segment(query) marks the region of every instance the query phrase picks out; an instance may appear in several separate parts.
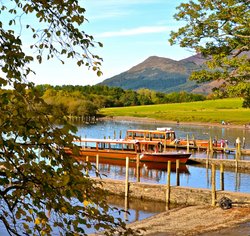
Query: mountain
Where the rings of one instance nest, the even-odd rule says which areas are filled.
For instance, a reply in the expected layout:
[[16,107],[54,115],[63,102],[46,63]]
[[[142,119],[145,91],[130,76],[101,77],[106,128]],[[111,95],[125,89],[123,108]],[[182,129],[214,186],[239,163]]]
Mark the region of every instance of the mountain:
[[[137,90],[141,88],[146,88],[152,90],[163,92],[185,91],[190,92],[197,91],[203,91],[204,94],[209,93],[207,89],[199,90],[200,85],[197,85],[196,82],[187,80],[192,71],[201,69],[205,60],[197,54],[197,55],[178,61],[167,58],[159,57],[155,56],[151,56],[141,63],[133,67],[127,71],[105,80],[98,85],[105,85],[113,87],[120,87],[124,89],[128,89]],[[211,90],[210,86],[206,87]]]

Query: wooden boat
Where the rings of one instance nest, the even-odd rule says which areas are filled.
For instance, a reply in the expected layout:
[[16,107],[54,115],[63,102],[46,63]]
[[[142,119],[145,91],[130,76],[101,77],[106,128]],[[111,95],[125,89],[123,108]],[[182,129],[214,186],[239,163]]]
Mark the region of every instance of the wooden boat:
[[[180,152],[163,152],[163,146],[161,142],[157,141],[138,140],[110,139],[81,139],[74,142],[80,146],[79,152],[79,156],[87,156],[91,157],[98,155],[101,157],[113,159],[124,159],[128,156],[131,160],[135,161],[138,154],[141,162],[152,162],[165,163],[169,161],[176,162],[177,159],[179,159],[181,163],[186,163],[188,159],[191,155],[190,153]],[[66,148],[65,151],[67,153],[72,154],[71,150]]]
[[[163,145],[167,146],[171,146],[178,145],[178,147],[187,147],[188,144],[191,147],[208,148],[210,143],[209,140],[196,140],[192,139],[188,140],[183,138],[177,138],[175,132],[172,128],[168,127],[164,127],[162,128],[158,128],[155,130],[141,130],[133,129],[127,130],[125,139],[128,140],[142,140],[155,141],[159,141],[163,143]],[[227,145],[227,141],[225,140],[221,140],[219,141],[213,140],[212,145],[214,147],[219,147],[223,148]]]

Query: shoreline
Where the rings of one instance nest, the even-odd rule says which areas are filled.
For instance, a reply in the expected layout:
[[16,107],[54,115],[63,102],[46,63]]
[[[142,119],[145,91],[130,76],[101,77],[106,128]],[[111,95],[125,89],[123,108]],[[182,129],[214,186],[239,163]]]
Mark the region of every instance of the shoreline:
[[245,127],[245,125],[227,124],[224,125],[219,123],[213,123],[195,122],[179,122],[168,120],[161,120],[153,118],[143,117],[124,116],[113,116],[111,117],[108,116],[104,117],[98,119],[100,120],[104,120],[123,121],[135,122],[148,123],[156,123],[164,125],[165,124],[184,125],[202,126],[215,127],[228,128],[243,129],[250,130],[250,126]]
[[168,236],[172,235],[185,236],[193,235],[208,236],[220,235],[235,236],[237,235],[248,236],[250,232],[250,207],[233,207],[227,210],[223,210],[219,207],[205,206],[187,206],[163,212],[149,218],[129,224],[128,226],[133,229],[137,229],[144,228],[146,231],[141,235],[154,236]]

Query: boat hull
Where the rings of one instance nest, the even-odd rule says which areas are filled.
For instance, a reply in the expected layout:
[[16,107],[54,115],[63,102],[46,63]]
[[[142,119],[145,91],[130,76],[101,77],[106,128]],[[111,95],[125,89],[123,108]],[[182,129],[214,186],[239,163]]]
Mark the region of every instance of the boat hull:
[[79,154],[83,157],[89,156],[90,157],[96,157],[97,154],[100,157],[104,157],[106,158],[119,160],[126,159],[126,157],[129,157],[132,161],[136,161],[137,155],[139,155],[141,163],[142,162],[149,162],[162,163],[166,163],[169,161],[174,162],[178,159],[180,162],[185,164],[191,155],[190,153],[174,153],[170,152],[156,153],[142,153],[117,151],[109,149],[107,150],[98,150],[84,149],[80,149]]
[[[152,162],[140,162],[139,165],[141,169],[165,171],[168,167],[168,163]],[[109,165],[113,165],[125,167],[126,166],[126,162],[125,159],[116,159],[110,158],[103,157],[99,158],[99,163],[102,164]],[[90,156],[87,158],[83,156],[77,158],[80,162],[84,162],[88,161],[92,163],[96,163],[96,157]],[[179,167],[179,173],[184,173],[189,174],[189,171],[186,165],[185,164],[181,164]],[[174,161],[172,164],[171,162],[171,172],[176,172],[176,165]],[[136,164],[137,165],[135,161],[131,161],[129,164],[129,167],[134,168],[136,168]]]
[[180,163],[186,163],[188,159],[191,155],[190,153],[177,153],[166,152],[162,153],[145,153],[141,154],[140,159],[141,161],[146,162],[159,162],[164,163],[169,161],[174,162],[176,162],[177,159],[178,161],[179,159]]

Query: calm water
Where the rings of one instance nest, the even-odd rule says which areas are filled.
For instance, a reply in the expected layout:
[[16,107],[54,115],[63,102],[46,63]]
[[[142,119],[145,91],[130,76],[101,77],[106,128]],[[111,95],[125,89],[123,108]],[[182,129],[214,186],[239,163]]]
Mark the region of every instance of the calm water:
[[[82,137],[94,138],[113,137],[119,138],[120,132],[123,139],[127,129],[155,129],[158,127],[172,127],[176,132],[177,137],[186,137],[188,133],[189,137],[193,136],[198,139],[209,139],[209,137],[220,139],[228,139],[230,148],[231,146],[232,148],[237,137],[241,138],[245,137],[246,143],[245,147],[250,149],[250,130],[240,129],[229,129],[228,126],[222,127],[190,126],[154,123],[147,124],[139,122],[117,121],[103,121],[93,125],[78,125],[78,134]],[[181,186],[203,188],[211,188],[211,170],[197,165],[185,165],[181,167],[180,180]],[[225,173],[225,190],[250,193],[250,171],[241,172],[227,171]],[[165,184],[167,176],[166,167],[152,166],[149,164],[141,166],[141,182]],[[125,163],[113,164],[102,163],[100,159],[100,173],[105,174],[107,178],[118,179],[125,179]],[[135,171],[135,167],[131,166],[129,170],[129,177],[130,181],[136,181]],[[217,154],[216,158],[224,158],[233,159],[235,155]],[[171,185],[175,185],[176,177],[173,166],[173,171],[171,174]],[[205,151],[198,153],[193,153],[192,157],[206,157]],[[219,170],[216,174],[217,189],[220,188],[219,183],[220,182],[219,175]],[[250,156],[242,156],[242,159],[250,160]]]
[[[129,223],[147,218],[152,216],[158,213],[165,211],[166,207],[165,203],[159,203],[161,202],[153,203],[150,201],[141,200],[137,199],[129,199],[125,200],[124,198],[117,196],[112,196],[107,199],[107,200],[110,206],[118,209],[110,212],[114,217],[123,219],[125,222]],[[0,236],[7,236],[9,235],[5,228],[5,227],[0,221]],[[90,234],[95,232],[96,231],[92,228],[88,229],[87,227],[86,229],[86,233]],[[119,213],[119,210],[125,210],[126,212]],[[53,236],[60,235],[55,232],[54,231]],[[174,208],[173,204],[170,208]]]

